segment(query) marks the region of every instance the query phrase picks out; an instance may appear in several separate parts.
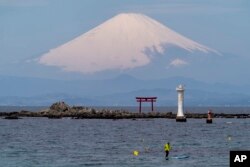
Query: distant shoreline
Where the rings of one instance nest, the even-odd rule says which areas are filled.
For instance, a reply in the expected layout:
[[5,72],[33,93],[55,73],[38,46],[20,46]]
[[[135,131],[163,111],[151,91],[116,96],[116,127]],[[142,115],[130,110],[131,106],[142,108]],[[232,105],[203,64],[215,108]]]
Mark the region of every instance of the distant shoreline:
[[[64,102],[57,102],[53,104],[48,108],[40,111],[34,112],[35,111],[22,110],[19,112],[0,112],[0,117],[2,117],[6,119],[17,119],[23,117],[45,117],[53,119],[57,119],[65,117],[69,117],[73,119],[128,119],[149,118],[163,118],[174,119],[176,118],[176,114],[171,111],[159,112],[142,112],[142,113],[127,111],[129,110],[119,109],[114,109],[116,110],[102,108],[104,109],[97,109],[88,107],[80,106],[72,106],[72,107],[68,105]],[[228,114],[222,113],[213,113],[213,118],[250,118],[250,114],[246,113],[226,113]],[[187,119],[189,118],[202,119],[207,118],[207,114],[205,113],[198,113],[186,112],[185,115]]]
[[[184,106],[185,113],[195,113],[206,114],[208,110],[212,110],[215,113],[237,114],[245,114],[249,113],[250,115],[250,106],[229,106],[231,107],[225,106]],[[49,106],[0,106],[0,112],[19,112],[23,110],[33,112],[39,112],[47,109],[51,107]],[[85,108],[92,108],[96,110],[125,110],[131,112],[137,113],[139,109],[138,110],[138,106],[85,106]],[[169,112],[176,113],[177,111],[177,106],[157,106],[156,104],[154,112],[155,111],[160,112]],[[142,111],[146,113],[151,111],[151,106],[142,106]]]
[[[118,110],[113,111],[111,110],[102,110],[98,111],[94,110],[82,112],[73,112],[51,111],[42,111],[38,112],[26,111],[22,110],[24,111],[16,112],[0,112],[0,117],[8,119],[16,119],[24,117],[45,117],[53,119],[57,119],[65,117],[69,117],[73,119],[130,119],[151,118],[161,118],[174,119],[176,118],[176,114],[171,112],[156,112],[138,113],[126,111]],[[232,114],[218,113],[214,113],[212,118],[250,118],[250,114]],[[185,113],[185,115],[187,119],[191,118],[196,119],[205,119],[207,118],[207,114],[201,113]]]

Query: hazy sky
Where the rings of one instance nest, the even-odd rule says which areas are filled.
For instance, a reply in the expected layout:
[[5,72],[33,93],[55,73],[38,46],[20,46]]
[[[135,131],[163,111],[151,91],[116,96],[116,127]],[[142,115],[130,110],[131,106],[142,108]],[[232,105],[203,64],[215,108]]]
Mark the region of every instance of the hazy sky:
[[216,82],[216,79],[221,78],[218,82],[225,82],[241,84],[246,83],[250,84],[250,78],[248,75],[250,60],[250,20],[250,0],[244,0],[170,0],[141,0],[137,1],[133,0],[107,0],[103,1],[99,0],[0,0],[0,75],[25,76],[33,76],[47,78],[56,78],[61,77],[72,78],[87,77],[82,75],[73,73],[66,73],[55,67],[48,67],[29,61],[39,57],[50,50],[82,34],[106,20],[115,15],[124,12],[133,12],[145,14],[159,21],[170,28],[200,43],[224,53],[225,55],[234,56],[235,62],[232,67],[221,70],[221,75],[212,81]]

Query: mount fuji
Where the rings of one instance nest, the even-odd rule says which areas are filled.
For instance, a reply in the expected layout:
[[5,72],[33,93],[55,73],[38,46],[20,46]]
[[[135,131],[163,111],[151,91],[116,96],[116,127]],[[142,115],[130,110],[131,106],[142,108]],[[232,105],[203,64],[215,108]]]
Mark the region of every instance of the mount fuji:
[[167,57],[169,54],[174,55],[178,54],[180,57],[170,56],[166,59],[163,59],[165,63],[169,65],[169,67],[176,66],[176,67],[190,64],[184,56],[180,56],[180,52],[172,52],[177,49],[189,54],[188,55],[195,53],[208,54],[219,54],[217,51],[185,37],[181,35],[153,19],[142,14],[127,13],[123,13],[113,17],[95,28],[66,43],[51,50],[39,58],[38,62],[44,65],[52,66],[56,66],[66,71],[80,72],[84,74],[92,74],[98,72],[112,70],[129,70],[144,67],[155,62],[156,57]]

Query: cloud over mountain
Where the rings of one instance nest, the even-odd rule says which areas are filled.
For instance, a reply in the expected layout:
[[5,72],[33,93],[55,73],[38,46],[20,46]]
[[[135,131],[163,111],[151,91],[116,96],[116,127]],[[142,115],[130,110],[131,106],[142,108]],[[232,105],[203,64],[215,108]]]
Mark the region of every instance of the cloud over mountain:
[[[50,66],[57,66],[66,71],[73,71],[85,73],[93,73],[108,70],[121,70],[130,69],[143,66],[149,64],[154,57],[148,53],[158,53],[162,56],[164,52],[167,52],[167,46],[174,46],[185,50],[188,52],[193,52],[197,51],[205,53],[212,52],[216,52],[216,51],[189,39],[177,33],[155,20],[154,20],[147,16],[141,14],[126,13],[120,14],[108,20],[102,24],[78,37],[56,48],[52,49],[47,53],[41,56],[39,60],[39,63]],[[170,63],[175,66],[184,65],[186,62],[177,59]]]

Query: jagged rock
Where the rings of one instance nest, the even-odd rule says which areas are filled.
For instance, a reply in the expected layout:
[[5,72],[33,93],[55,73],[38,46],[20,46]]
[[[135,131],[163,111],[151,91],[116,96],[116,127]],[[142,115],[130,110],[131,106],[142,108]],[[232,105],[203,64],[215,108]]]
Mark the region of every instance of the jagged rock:
[[50,110],[53,110],[61,112],[69,111],[70,110],[70,106],[68,105],[64,102],[57,102],[55,103],[50,106]]

